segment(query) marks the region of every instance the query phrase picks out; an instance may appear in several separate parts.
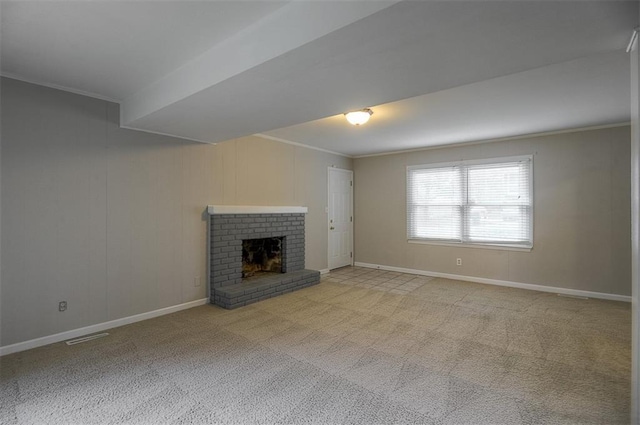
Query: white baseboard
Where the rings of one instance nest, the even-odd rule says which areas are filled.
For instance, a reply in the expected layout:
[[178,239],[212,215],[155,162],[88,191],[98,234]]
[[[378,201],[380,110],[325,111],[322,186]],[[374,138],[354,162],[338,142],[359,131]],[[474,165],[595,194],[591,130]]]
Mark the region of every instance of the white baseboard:
[[319,271],[321,275],[328,274],[330,271],[330,269],[326,268],[327,269],[323,269],[319,270]]
[[50,344],[55,343],[101,331],[149,319],[202,305],[207,304],[209,300],[206,298],[201,299],[181,304],[118,319],[68,331],[13,344],[11,345],[0,347],[0,356],[6,355]]
[[522,289],[553,293],[567,295],[616,301],[631,302],[632,297],[628,296],[588,291],[564,288],[507,281],[477,277],[452,274],[389,266],[358,262],[355,262],[354,266],[369,268],[413,274],[435,277],[437,277],[487,284]]

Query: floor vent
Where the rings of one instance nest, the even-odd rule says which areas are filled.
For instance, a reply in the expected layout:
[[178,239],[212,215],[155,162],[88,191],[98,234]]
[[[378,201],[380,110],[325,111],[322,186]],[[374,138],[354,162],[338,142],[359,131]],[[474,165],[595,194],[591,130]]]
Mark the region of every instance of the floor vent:
[[102,333],[100,334],[96,334],[83,337],[71,340],[66,341],[67,346],[68,345],[73,345],[82,343],[86,342],[100,338],[105,337],[109,335],[109,333]]

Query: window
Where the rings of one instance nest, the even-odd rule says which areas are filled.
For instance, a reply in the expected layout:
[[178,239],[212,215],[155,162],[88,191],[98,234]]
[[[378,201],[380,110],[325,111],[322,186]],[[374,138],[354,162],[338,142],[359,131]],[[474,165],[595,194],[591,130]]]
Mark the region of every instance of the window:
[[532,248],[532,156],[488,160],[413,166],[407,168],[407,219],[408,239],[413,240],[437,242],[510,246],[520,248]]

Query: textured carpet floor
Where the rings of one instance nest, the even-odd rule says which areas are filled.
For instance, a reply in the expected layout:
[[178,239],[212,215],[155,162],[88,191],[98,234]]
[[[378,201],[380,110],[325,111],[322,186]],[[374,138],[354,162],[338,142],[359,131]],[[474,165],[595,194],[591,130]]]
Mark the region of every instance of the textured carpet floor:
[[628,424],[630,376],[630,304],[614,302],[565,298],[551,294],[357,268],[346,268],[330,273],[320,285],[231,311],[208,305],[111,330],[109,337],[74,346],[61,343],[0,358],[0,424],[93,424],[98,423],[175,424],[350,424]]

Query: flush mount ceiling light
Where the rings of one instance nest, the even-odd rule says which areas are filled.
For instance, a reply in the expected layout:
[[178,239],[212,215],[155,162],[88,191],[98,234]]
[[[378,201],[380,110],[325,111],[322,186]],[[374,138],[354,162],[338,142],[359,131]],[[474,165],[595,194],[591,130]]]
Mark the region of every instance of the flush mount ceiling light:
[[344,114],[348,122],[354,125],[360,125],[365,124],[373,113],[372,109],[366,108],[361,110],[349,112]]

